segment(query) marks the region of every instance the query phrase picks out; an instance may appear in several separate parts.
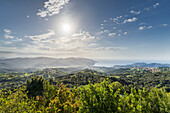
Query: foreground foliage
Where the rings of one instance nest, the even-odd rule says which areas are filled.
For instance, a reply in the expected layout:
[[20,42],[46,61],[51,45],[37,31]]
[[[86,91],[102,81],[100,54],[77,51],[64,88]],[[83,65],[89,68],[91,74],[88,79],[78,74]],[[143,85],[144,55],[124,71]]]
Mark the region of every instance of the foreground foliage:
[[[64,84],[56,85],[50,85],[49,81],[46,81],[42,78],[37,77],[27,81],[26,87],[19,88],[13,91],[4,92],[0,91],[0,112],[17,112],[22,113],[26,112],[31,113],[37,112],[62,113],[77,113],[75,112],[84,113],[106,113],[104,112],[111,113],[133,113],[131,112],[138,113],[168,113],[170,110],[170,95],[163,89],[158,89],[154,88],[149,91],[144,89],[140,90],[131,89],[130,93],[126,92],[124,87],[118,82],[110,82],[110,80],[104,80],[103,82],[94,84],[90,83],[87,85],[76,88],[68,89]],[[38,87],[32,87],[36,85]]]

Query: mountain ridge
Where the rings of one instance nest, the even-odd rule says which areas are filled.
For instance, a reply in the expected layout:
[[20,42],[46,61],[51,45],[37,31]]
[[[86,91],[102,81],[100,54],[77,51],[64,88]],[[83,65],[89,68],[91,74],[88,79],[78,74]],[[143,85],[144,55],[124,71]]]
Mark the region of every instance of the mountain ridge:
[[16,58],[4,59],[0,59],[0,69],[26,69],[30,68],[34,69],[32,68],[41,69],[50,68],[69,67],[73,67],[88,66],[92,66],[94,65],[96,61],[92,60],[93,59],[81,58],[76,58],[72,57],[68,58],[57,58],[41,57],[29,58],[25,57],[27,58]]

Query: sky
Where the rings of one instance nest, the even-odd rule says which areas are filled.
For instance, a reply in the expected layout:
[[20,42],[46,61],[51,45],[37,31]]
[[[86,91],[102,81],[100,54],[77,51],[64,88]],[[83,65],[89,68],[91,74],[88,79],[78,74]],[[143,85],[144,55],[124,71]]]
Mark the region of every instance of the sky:
[[170,46],[170,6],[170,0],[0,0],[0,58],[30,57],[52,57],[56,58],[79,57],[94,59],[126,60],[153,60],[170,61],[170,54],[169,50]]

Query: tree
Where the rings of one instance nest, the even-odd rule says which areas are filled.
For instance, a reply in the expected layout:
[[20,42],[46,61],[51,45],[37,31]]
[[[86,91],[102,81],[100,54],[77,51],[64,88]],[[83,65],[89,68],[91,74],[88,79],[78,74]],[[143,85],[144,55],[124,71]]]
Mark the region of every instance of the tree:
[[26,87],[27,94],[29,98],[33,98],[31,97],[36,98],[36,96],[43,96],[44,94],[44,82],[45,82],[44,78],[36,76],[37,77],[32,77],[31,80],[27,80]]

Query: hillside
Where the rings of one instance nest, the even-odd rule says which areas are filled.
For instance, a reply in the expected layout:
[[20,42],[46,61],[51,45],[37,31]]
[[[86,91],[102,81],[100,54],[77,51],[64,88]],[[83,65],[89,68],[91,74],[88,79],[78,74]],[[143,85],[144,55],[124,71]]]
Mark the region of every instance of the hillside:
[[164,87],[169,93],[170,91],[170,71],[162,71],[154,73],[151,72],[146,70],[136,70],[131,68],[121,69],[114,70],[107,73],[97,71],[89,69],[80,70],[72,72],[66,72],[67,70],[55,68],[49,68],[30,73],[1,73],[0,76],[0,88],[5,88],[16,87],[20,85],[25,84],[25,82],[27,79],[31,79],[31,77],[33,77],[37,76],[45,78],[45,79],[50,81],[50,83],[55,84],[57,84],[64,83],[67,87],[72,88],[75,86],[87,85],[89,82],[90,81],[92,83],[99,83],[103,81],[105,79],[109,78],[111,82],[119,81],[122,85],[128,86],[126,85],[131,85],[131,87],[135,87],[137,89],[141,89],[144,87],[147,89],[152,89],[153,87],[162,88]]
[[115,82],[117,81],[121,83],[123,85],[130,85],[130,83],[125,81],[125,80],[113,77],[110,76],[105,73],[98,72],[94,70],[87,69],[73,73],[67,74],[63,76],[58,76],[54,79],[60,84],[61,83],[63,83],[68,87],[74,88],[72,87],[77,86],[86,85],[90,83],[88,82],[94,83],[92,84],[96,83],[99,83],[103,81],[103,80],[108,78],[111,82]]
[[0,59],[0,72],[31,72],[42,69],[48,68],[71,67],[78,67],[93,66],[95,63],[95,61],[90,59],[82,58],[64,58],[66,59],[60,58],[61,59],[53,58],[42,57],[38,57],[36,58],[18,58],[4,59]]
[[49,82],[53,84],[57,84],[64,83],[67,87],[71,87],[73,88],[75,86],[86,85],[90,82],[95,83],[99,83],[103,81],[103,80],[108,78],[112,81],[111,82],[115,81],[119,81],[119,82],[124,85],[128,85],[131,84],[127,82],[122,79],[123,80],[113,77],[108,77],[110,76],[105,73],[103,73],[93,70],[87,69],[79,71],[78,71],[71,73],[67,73],[60,70],[56,68],[49,68],[38,71],[31,73],[8,73],[0,74],[0,89],[3,88],[9,88],[10,90],[11,86],[13,88],[18,86],[23,85],[25,84],[27,79],[31,79],[31,77],[35,77],[37,76],[42,77],[45,79],[51,81]]
[[143,70],[141,69],[139,70],[131,68],[122,68],[120,69],[114,70],[110,72],[107,73],[111,75],[110,76],[116,77],[126,81],[127,82],[131,83],[131,86],[136,88],[137,89],[142,89],[144,87],[147,89],[151,89],[155,87],[160,88],[165,88],[166,90],[166,91],[170,92],[170,73],[169,68],[157,68],[161,71],[155,72],[150,71],[152,70]]

